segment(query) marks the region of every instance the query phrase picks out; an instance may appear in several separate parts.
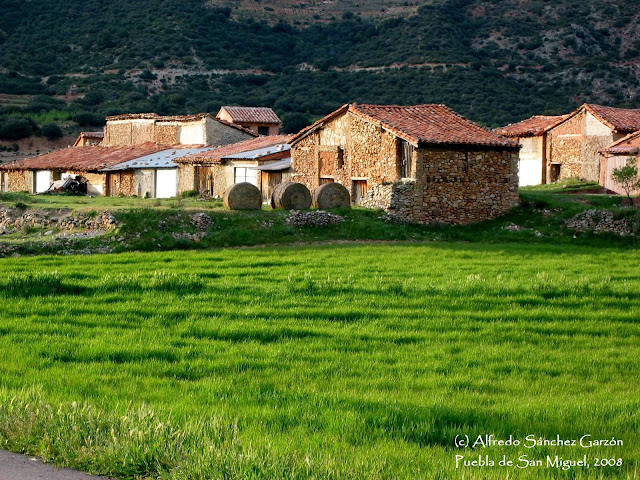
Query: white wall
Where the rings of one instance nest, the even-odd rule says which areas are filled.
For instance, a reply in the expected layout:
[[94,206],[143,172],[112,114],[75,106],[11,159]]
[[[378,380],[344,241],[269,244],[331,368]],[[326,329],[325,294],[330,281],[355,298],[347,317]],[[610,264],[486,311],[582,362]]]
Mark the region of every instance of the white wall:
[[538,185],[542,183],[542,163],[543,145],[542,136],[534,137],[522,137],[517,140],[522,146],[519,155],[519,186]]
[[593,115],[588,111],[585,118],[585,134],[588,136],[607,136],[612,134],[611,129],[602,123]]
[[35,193],[42,193],[48,190],[52,182],[52,178],[51,171],[45,170],[36,171],[35,178]]
[[201,121],[186,123],[181,123],[178,128],[178,139],[180,144],[189,145],[198,145],[205,144],[205,129],[204,122],[200,120]]
[[156,169],[156,198],[169,198],[177,196],[177,168],[172,169]]

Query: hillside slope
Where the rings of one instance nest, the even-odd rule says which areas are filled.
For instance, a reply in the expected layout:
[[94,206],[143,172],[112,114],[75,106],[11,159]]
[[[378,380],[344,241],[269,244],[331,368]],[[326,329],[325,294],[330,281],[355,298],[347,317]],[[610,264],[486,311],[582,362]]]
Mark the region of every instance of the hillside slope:
[[[639,84],[640,72],[640,12],[630,1],[612,0],[606,3],[596,0],[434,0],[426,5],[395,0],[376,0],[372,2],[339,1],[245,0],[236,3],[223,0],[162,0],[103,2],[99,0],[9,0],[0,4],[0,93],[19,95],[55,95],[69,102],[68,109],[104,115],[128,111],[156,111],[160,113],[214,111],[222,104],[249,104],[273,106],[283,116],[288,130],[349,101],[380,103],[446,103],[475,120],[491,126],[518,120],[535,113],[567,112],[584,101],[631,107],[640,106]],[[3,111],[20,111],[19,107],[2,107]]]

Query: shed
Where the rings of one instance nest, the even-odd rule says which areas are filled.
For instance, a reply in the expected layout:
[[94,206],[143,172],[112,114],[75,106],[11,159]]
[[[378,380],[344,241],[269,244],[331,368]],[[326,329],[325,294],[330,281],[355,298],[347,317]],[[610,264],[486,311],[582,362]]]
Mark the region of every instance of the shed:
[[583,104],[565,119],[547,131],[546,145],[547,153],[547,183],[568,178],[577,178],[589,181],[600,182],[602,177],[601,168],[601,151],[629,134],[640,130],[640,109],[628,109],[611,107],[592,104]]
[[226,188],[234,183],[243,182],[252,183],[260,189],[263,195],[263,200],[268,201],[272,192],[276,185],[289,178],[291,161],[290,156],[290,147],[287,143],[293,136],[287,135],[261,137],[185,156],[176,160],[179,165],[179,174],[180,191],[194,190],[212,195],[222,196]]
[[350,192],[354,203],[370,207],[383,208],[398,219],[423,223],[442,223],[461,224],[497,217],[518,204],[518,143],[496,134],[464,118],[444,105],[418,105],[414,106],[347,104],[298,133],[291,141],[293,180],[305,184],[311,191],[323,183],[334,181],[345,185]]

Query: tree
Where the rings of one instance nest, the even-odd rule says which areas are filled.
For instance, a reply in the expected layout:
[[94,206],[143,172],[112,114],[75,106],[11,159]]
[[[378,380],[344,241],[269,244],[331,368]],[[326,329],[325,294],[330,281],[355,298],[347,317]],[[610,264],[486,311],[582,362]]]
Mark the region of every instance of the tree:
[[635,157],[630,155],[625,166],[613,169],[612,179],[620,185],[626,193],[629,200],[631,203],[631,192],[636,189],[640,189],[640,181],[638,178],[638,169]]

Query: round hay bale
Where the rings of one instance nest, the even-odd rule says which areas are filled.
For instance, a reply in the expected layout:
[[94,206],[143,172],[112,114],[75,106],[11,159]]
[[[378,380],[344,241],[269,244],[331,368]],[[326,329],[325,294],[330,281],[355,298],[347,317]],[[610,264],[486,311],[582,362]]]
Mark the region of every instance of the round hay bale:
[[321,185],[314,190],[312,200],[312,207],[324,210],[338,208],[350,208],[351,202],[349,191],[342,185],[338,183],[333,182]]
[[274,209],[297,210],[306,210],[310,208],[311,204],[311,194],[308,188],[304,184],[288,181],[286,181],[276,186],[271,197],[271,205]]
[[224,205],[231,210],[249,210],[254,209],[259,210],[262,206],[262,195],[259,189],[251,183],[245,182],[240,183],[236,183],[228,187],[224,193]]

